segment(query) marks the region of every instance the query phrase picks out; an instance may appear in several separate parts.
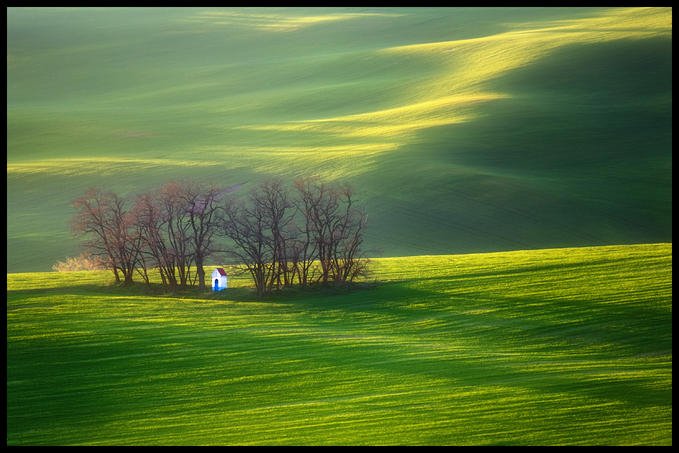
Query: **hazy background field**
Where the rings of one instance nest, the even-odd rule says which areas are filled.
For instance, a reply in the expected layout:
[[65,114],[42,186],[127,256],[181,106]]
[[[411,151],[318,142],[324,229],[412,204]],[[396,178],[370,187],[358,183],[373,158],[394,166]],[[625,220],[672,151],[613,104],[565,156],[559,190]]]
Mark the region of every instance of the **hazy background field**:
[[353,183],[370,216],[369,253],[385,256],[671,241],[671,110],[672,104],[671,9],[541,8],[11,8],[7,9],[8,142],[7,162],[8,272],[48,270],[55,261],[80,252],[69,231],[70,201],[94,184],[130,195],[175,177],[194,177],[225,184],[250,183],[264,177],[312,174]]

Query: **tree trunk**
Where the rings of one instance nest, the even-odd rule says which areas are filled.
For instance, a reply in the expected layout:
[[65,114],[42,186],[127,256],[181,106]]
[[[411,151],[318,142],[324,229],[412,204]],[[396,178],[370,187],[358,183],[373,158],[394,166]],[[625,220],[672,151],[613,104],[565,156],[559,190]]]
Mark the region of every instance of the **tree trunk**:
[[203,290],[206,289],[205,278],[205,273],[203,265],[203,257],[198,255],[196,255],[196,263],[198,279],[198,283],[199,289]]

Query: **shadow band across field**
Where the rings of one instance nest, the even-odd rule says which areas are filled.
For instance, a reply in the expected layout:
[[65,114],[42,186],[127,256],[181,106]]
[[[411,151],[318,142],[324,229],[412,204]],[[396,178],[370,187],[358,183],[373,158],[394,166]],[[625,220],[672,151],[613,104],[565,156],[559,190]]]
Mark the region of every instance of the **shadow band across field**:
[[149,286],[138,282],[128,286],[112,284],[108,285],[86,284],[81,284],[69,286],[61,286],[56,288],[8,290],[8,296],[18,299],[37,297],[68,295],[73,296],[110,296],[127,298],[144,297],[152,296],[156,298],[192,300],[199,301],[224,299],[222,294],[228,294],[228,300],[241,301],[254,300],[255,292],[253,288],[241,287],[228,289],[228,293],[215,293],[210,290],[200,290],[196,288],[180,289],[173,291],[160,284],[153,283]]
[[[543,393],[568,393],[606,401],[621,401],[638,406],[671,406],[671,389],[660,388],[647,377],[602,377],[597,375],[594,359],[617,360],[621,357],[672,355],[671,319],[664,310],[620,304],[600,304],[593,301],[534,297],[513,297],[468,290],[455,284],[466,279],[489,276],[490,272],[476,272],[444,278],[416,279],[420,282],[436,281],[438,290],[410,287],[414,280],[394,281],[341,294],[315,294],[309,291],[299,300],[282,297],[267,301],[283,307],[286,312],[305,312],[314,316],[299,316],[303,333],[261,332],[256,329],[237,329],[238,339],[250,336],[260,351],[270,347],[287,349],[286,356],[305,360],[313,370],[331,367],[350,367],[361,373],[422,375],[430,379],[445,380],[464,386],[513,386]],[[8,291],[8,296],[15,300],[35,297],[112,296],[111,309],[115,310],[116,298],[131,299],[141,295],[139,288],[90,285],[75,285],[69,287]],[[420,346],[409,342],[408,338],[440,340],[453,332],[460,332],[470,344],[456,351],[451,349],[420,351]],[[188,302],[220,302],[222,294],[187,292],[183,295],[171,294],[153,296]],[[233,288],[227,293],[230,302],[253,301],[251,288]],[[466,313],[471,299],[476,307],[493,306],[492,310],[479,314]],[[434,311],[420,311],[408,307],[408,303],[428,303]],[[502,276],[535,271],[534,267],[493,273]],[[382,345],[361,339],[376,336],[395,339]],[[182,336],[170,320],[167,341]],[[225,331],[205,330],[206,335],[230,337],[229,330]],[[540,307],[540,316],[529,317],[526,307]],[[418,327],[418,321],[436,320],[434,327]],[[285,333],[289,341],[283,345],[272,334]],[[14,302],[9,311],[36,305]],[[474,336],[482,336],[487,348],[474,343]],[[512,356],[523,353],[529,358],[518,362]],[[199,334],[196,327],[186,332],[189,338]],[[332,321],[323,311],[330,308],[334,312]],[[337,329],[335,319],[342,319],[345,327]],[[562,265],[548,265],[540,269],[566,267]],[[399,305],[389,303],[398,294]],[[134,348],[127,353],[134,355]]]
[[[323,356],[306,357],[311,365],[323,369],[330,367],[350,367],[355,370],[357,375],[369,374],[416,375],[440,381],[444,380],[461,387],[491,387],[496,386],[530,390],[545,394],[566,394],[604,401],[624,402],[637,406],[671,406],[671,390],[658,388],[650,378],[639,378],[610,379],[587,376],[590,372],[581,370],[578,354],[572,351],[556,359],[553,353],[546,353],[544,358],[534,354],[532,359],[537,362],[543,361],[551,365],[544,371],[532,371],[528,365],[524,370],[507,360],[499,359],[491,352],[475,358],[466,353],[464,359],[458,358],[453,354],[444,354],[439,358],[432,358],[420,355],[405,354],[387,346],[377,346],[343,338],[341,344],[295,338],[295,344],[302,350],[324,350]],[[336,358],[348,356],[352,359],[344,363]]]

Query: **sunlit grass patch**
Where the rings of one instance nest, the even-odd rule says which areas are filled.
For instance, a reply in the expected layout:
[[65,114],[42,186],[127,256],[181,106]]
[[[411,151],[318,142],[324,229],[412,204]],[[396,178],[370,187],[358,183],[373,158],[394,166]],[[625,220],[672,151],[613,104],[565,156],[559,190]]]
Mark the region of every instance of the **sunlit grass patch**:
[[202,11],[185,20],[192,23],[198,23],[213,26],[232,26],[251,27],[259,30],[275,32],[291,32],[306,27],[328,23],[364,18],[398,16],[397,14],[383,13],[341,13],[315,14],[311,15],[294,13],[290,14],[267,14],[256,11],[222,10]]
[[257,302],[245,276],[233,278],[233,288],[219,293],[194,290],[179,294],[147,292],[142,284],[131,289],[113,286],[111,272],[8,274],[7,335],[8,444],[121,445],[671,445],[672,399],[671,244],[641,244],[628,246],[570,248],[499,253],[374,259],[373,283],[348,291],[302,291]]
[[133,169],[137,171],[150,168],[167,166],[172,167],[214,167],[220,164],[212,161],[164,159],[126,158],[118,157],[93,157],[89,158],[59,158],[7,164],[7,174],[30,174],[49,173],[58,175],[71,176],[90,174],[105,175],[119,173],[126,173]]

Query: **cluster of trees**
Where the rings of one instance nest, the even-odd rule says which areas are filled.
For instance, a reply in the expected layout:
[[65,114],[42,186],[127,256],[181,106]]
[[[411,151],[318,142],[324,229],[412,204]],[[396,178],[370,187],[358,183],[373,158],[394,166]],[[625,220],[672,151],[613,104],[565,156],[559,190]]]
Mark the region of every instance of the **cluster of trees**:
[[157,189],[127,199],[109,191],[91,189],[73,202],[76,211],[73,221],[74,232],[84,238],[87,251],[112,270],[117,282],[132,283],[136,274],[150,284],[149,269],[157,268],[163,284],[175,288],[198,285],[202,290],[206,287],[204,266],[208,258],[227,258],[248,271],[260,296],[281,288],[295,285],[340,284],[351,282],[366,273],[368,261],[363,255],[362,247],[367,216],[364,210],[356,205],[351,188],[347,186],[331,185],[315,179],[298,179],[290,189],[279,180],[269,180],[254,186],[244,197],[235,195],[236,187],[226,189],[195,182],[170,182]]

